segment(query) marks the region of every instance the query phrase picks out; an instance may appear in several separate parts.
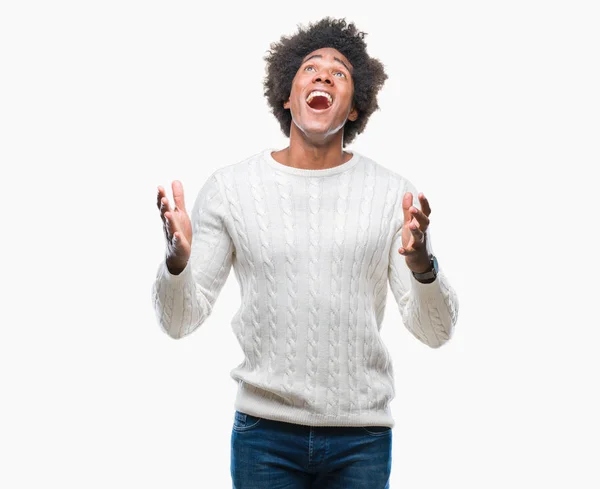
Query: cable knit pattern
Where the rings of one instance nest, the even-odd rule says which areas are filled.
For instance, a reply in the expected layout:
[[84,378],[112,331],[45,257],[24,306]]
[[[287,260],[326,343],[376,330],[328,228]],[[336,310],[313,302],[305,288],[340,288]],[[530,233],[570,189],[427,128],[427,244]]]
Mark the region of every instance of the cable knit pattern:
[[[393,398],[394,394],[394,386],[390,354],[382,341],[381,337],[378,333],[376,336],[380,344],[380,347],[383,353],[379,358],[379,362],[376,370],[384,372],[388,379],[380,378],[380,388],[383,393],[381,397],[381,401],[378,407],[381,410],[385,410],[387,403],[387,399]],[[394,216],[398,216],[398,201],[401,207],[402,194],[399,192],[400,188],[399,179],[391,175],[388,179],[389,185],[383,212],[383,224],[385,229],[392,227]],[[376,323],[380,331],[384,315],[388,286],[387,271],[387,267],[382,267],[379,262],[376,269],[377,271],[375,286],[375,307]],[[380,261],[389,259],[389,243],[382,247],[384,250],[380,257]]]
[[319,330],[320,298],[320,270],[321,234],[320,205],[322,189],[322,179],[316,177],[306,179],[309,212],[308,219],[308,253],[309,257],[308,272],[309,285],[308,290],[308,317],[306,351],[306,375],[305,394],[306,398],[304,408],[308,411],[316,404]]
[[[270,255],[271,241],[269,232],[270,226],[269,212],[264,189],[256,160],[252,159],[248,161],[248,181],[253,199],[253,206],[260,247],[260,257],[267,290],[267,312],[266,321],[268,326],[265,340],[268,344],[266,363],[266,387],[272,385],[276,360],[277,342],[277,322],[275,305],[276,301],[276,292],[275,267]],[[260,355],[262,339],[259,331],[255,330],[256,334],[253,338],[256,354]]]
[[[242,302],[230,324],[245,356],[243,362],[231,370],[231,378],[239,385],[234,409],[269,419],[314,426],[395,426],[389,404],[395,396],[392,360],[381,335],[389,282],[405,328],[423,344],[436,349],[450,340],[458,317],[458,298],[441,267],[436,280],[429,284],[418,283],[397,250],[401,247],[402,197],[407,190],[413,193],[413,204],[420,208],[416,188],[406,178],[355,152],[344,164],[322,170],[307,170],[283,165],[272,158],[272,148],[215,171],[199,191],[190,215],[193,229],[192,252],[186,268],[178,275],[172,275],[161,260],[152,289],[152,301],[160,328],[175,340],[187,336],[207,320],[232,267],[239,282]],[[431,227],[427,233],[427,247],[432,254]],[[437,255],[442,268],[444,256]]]
[[[236,236],[239,243],[240,251],[238,258],[243,257],[240,261],[241,274],[244,278],[252,281],[252,289],[254,292],[256,283],[255,278],[256,275],[251,253],[249,251],[249,245],[245,220],[239,200],[237,189],[235,187],[235,180],[224,175],[222,179],[223,183],[225,198],[228,204],[229,213],[232,219],[232,224],[236,231]],[[245,359],[250,365],[249,369],[252,369],[252,361],[253,357],[252,348],[252,342],[247,337],[246,325],[252,321],[246,318],[253,311],[253,304],[251,300],[250,307],[242,308],[239,326],[236,336],[242,347],[245,355]],[[241,287],[245,290],[247,286],[245,282]]]
[[[382,204],[381,215],[377,222],[379,227],[377,244],[372,255],[368,270],[368,279],[373,288],[371,300],[364,300],[367,315],[375,316],[375,320],[370,322],[367,331],[365,350],[368,354],[365,363],[376,372],[375,378],[371,379],[370,369],[365,370],[367,387],[376,382],[373,387],[375,395],[371,394],[371,387],[368,388],[368,409],[385,411],[391,397],[384,394],[386,388],[383,378],[388,353],[380,337],[379,332],[381,324],[377,319],[374,308],[377,302],[376,280],[376,273],[379,268],[383,258],[388,258],[389,252],[386,242],[389,238],[389,232],[394,199],[396,190],[393,186],[393,178],[388,176],[385,180],[384,200]],[[371,328],[377,328],[376,332]],[[387,288],[384,293],[387,294]]]
[[354,171],[354,167],[348,171],[338,174],[336,187],[338,191],[337,201],[334,208],[335,212],[333,220],[333,241],[331,267],[331,295],[329,341],[329,356],[327,400],[327,414],[331,416],[338,415],[340,396],[340,350],[342,346],[340,342],[340,323],[341,309],[344,249],[348,211],[348,197],[350,181]]
[[285,282],[284,287],[287,293],[287,299],[285,307],[285,360],[284,381],[283,385],[287,392],[287,402],[293,405],[295,400],[291,399],[296,371],[297,327],[298,290],[296,256],[297,252],[296,235],[295,227],[296,223],[293,206],[293,188],[291,179],[288,174],[281,172],[275,172],[275,180],[277,184],[279,200],[283,221],[283,234],[285,242]]
[[[364,281],[361,274],[364,258],[369,251],[366,246],[368,242],[363,239],[356,243],[351,271],[348,330],[348,341],[349,401],[346,409],[350,412],[361,412],[361,406],[359,400],[359,383],[358,368],[359,364],[358,355],[359,303],[359,294],[360,286]],[[361,192],[361,205],[359,205],[357,231],[358,235],[364,237],[369,235],[371,223],[371,216],[375,187],[375,165],[365,160],[364,164],[364,177]],[[370,388],[369,382],[365,387]]]

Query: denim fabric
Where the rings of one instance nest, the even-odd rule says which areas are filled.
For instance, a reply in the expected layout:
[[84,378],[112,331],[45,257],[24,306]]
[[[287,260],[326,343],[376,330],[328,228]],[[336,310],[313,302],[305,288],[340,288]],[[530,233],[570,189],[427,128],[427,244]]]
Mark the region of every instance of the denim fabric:
[[316,427],[287,423],[254,416],[236,410],[231,437],[231,475],[234,489],[389,489],[392,458],[392,428],[384,426],[348,427]]

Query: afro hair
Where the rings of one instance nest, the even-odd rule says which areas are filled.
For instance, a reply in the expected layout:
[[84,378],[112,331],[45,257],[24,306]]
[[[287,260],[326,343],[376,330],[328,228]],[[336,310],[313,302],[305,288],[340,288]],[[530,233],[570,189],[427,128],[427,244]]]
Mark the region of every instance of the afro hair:
[[315,23],[310,23],[307,29],[298,26],[298,32],[291,36],[282,36],[279,42],[270,44],[270,49],[264,59],[266,63],[266,75],[264,81],[264,94],[273,113],[279,122],[282,132],[289,138],[292,119],[291,110],[283,108],[283,103],[289,98],[293,80],[305,56],[318,49],[328,47],[338,50],[353,64],[352,76],[354,87],[353,103],[358,112],[358,118],[354,121],[347,120],[344,127],[343,146],[350,144],[359,133],[363,132],[372,113],[379,108],[377,101],[377,94],[388,77],[384,70],[384,65],[377,59],[370,57],[367,53],[364,37],[366,33],[358,31],[354,23],[348,23],[343,19],[334,19],[326,17]]

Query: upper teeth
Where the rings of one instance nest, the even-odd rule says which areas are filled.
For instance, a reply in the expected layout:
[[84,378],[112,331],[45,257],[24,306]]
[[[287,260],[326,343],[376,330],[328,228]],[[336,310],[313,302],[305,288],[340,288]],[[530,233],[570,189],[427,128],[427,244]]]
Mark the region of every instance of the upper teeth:
[[313,98],[317,96],[323,96],[327,98],[330,106],[332,103],[332,99],[331,95],[325,92],[319,91],[314,91],[309,94],[309,95],[307,99],[307,103],[310,103]]

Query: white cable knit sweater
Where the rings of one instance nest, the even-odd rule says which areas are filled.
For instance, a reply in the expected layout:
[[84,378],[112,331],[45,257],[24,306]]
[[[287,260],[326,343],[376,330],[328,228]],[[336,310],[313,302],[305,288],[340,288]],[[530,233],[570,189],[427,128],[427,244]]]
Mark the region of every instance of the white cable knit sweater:
[[[422,284],[414,278],[398,249],[402,246],[401,233],[403,222],[402,197],[407,190],[413,193],[413,206],[420,208],[416,188],[405,178],[352,150],[353,158],[338,166],[322,170],[306,170],[283,165],[272,158],[270,148],[237,163],[215,170],[199,192],[190,215],[193,229],[191,260],[180,275],[172,275],[161,261],[152,290],[152,299],[159,325],[172,339],[187,336],[206,321],[233,266],[242,296],[241,306],[230,323],[246,358],[230,373],[239,386],[234,408],[259,417],[311,426],[395,426],[389,405],[395,394],[392,360],[380,336],[389,282],[406,328],[419,340],[434,349],[451,339],[458,312],[458,297],[441,269],[434,283]],[[427,229],[427,247],[432,254],[431,229]]]

